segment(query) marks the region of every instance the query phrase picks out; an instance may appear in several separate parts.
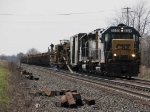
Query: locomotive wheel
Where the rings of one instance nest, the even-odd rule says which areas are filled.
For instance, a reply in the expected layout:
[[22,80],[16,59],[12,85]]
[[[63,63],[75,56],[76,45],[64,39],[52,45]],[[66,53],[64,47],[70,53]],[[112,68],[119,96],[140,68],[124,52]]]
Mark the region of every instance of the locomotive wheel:
[[126,79],[131,79],[132,76],[125,76]]
[[131,79],[132,76],[128,76],[128,79]]

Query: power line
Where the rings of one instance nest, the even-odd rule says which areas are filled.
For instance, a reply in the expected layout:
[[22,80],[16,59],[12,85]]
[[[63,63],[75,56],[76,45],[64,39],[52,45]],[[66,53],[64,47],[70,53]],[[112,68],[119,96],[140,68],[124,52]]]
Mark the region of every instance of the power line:
[[104,11],[100,11],[92,12],[88,12],[74,13],[63,13],[50,15],[48,13],[47,15],[41,14],[8,14],[10,13],[6,14],[8,13],[4,14],[0,14],[2,16],[56,16],[54,15],[58,16],[57,15],[61,16],[61,15],[65,16],[72,15],[85,14],[99,13],[107,12],[110,11],[114,11],[112,10],[106,10]]
[[[54,21],[40,22],[33,22],[35,21],[31,22],[6,22],[4,23],[30,23],[28,24],[33,23],[33,24],[40,23],[62,23],[75,22],[87,22],[100,21],[101,19],[102,18],[98,19],[94,19],[88,20],[84,20],[70,21]],[[0,21],[1,22],[5,22],[3,21]]]
[[19,21],[21,22],[17,21],[0,21],[0,23],[60,23],[73,22],[84,22],[95,21],[99,21],[103,19],[101,18],[98,18],[94,19],[85,19],[79,20],[65,21]]
[[106,11],[101,11],[93,12],[89,12],[77,13],[72,13],[60,14],[58,15],[69,15],[82,14],[87,14],[94,13],[98,13],[111,11],[113,10],[104,10]]

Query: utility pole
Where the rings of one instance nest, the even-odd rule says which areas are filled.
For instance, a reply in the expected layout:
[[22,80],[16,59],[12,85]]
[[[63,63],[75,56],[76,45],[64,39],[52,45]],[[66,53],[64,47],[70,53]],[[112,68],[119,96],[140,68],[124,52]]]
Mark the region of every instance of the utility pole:
[[134,11],[129,11],[129,9],[132,9],[128,7],[126,8],[122,8],[127,10],[127,11],[123,13],[127,13],[127,24],[129,27],[129,12],[133,12]]

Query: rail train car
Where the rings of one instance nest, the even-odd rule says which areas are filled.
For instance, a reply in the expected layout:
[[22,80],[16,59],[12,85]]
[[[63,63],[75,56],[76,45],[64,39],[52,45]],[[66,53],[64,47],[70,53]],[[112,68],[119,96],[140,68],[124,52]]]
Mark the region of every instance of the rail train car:
[[29,64],[33,65],[44,66],[49,66],[50,59],[50,55],[47,51],[46,53],[37,54],[33,55],[29,55],[27,56],[21,57],[21,63]]
[[52,55],[52,51],[51,53],[49,48],[48,47],[48,52],[36,54],[29,55],[21,57],[20,62],[22,63],[34,65],[43,66],[49,66],[51,60],[50,59],[50,55]]
[[[74,65],[76,69],[76,70],[80,70],[88,72],[103,74],[105,74],[111,76],[124,76],[129,78],[133,76],[137,76],[139,72],[140,59],[139,44],[139,39],[140,35],[138,31],[137,31],[132,27],[127,26],[123,24],[119,24],[118,26],[112,26],[106,29],[100,29],[94,30],[94,31],[84,35],[77,41],[75,41],[77,37],[71,37],[71,39],[69,39],[74,41],[70,43],[71,49],[75,48],[79,50],[76,50],[77,54],[75,53],[71,55],[71,60],[74,60],[75,64]],[[73,65],[73,61],[71,61],[71,65]],[[73,52],[75,51],[70,51]]]
[[27,56],[24,56],[20,57],[20,63],[28,64],[28,60]]
[[54,50],[54,46],[53,44],[49,45],[51,46],[51,49],[48,48],[48,52],[37,54],[30,55],[21,57],[21,63],[29,64],[33,65],[46,66],[61,68],[65,68],[68,63],[69,56],[70,44],[69,40],[60,40],[60,44],[55,45],[55,49]]
[[97,32],[95,35],[95,31],[98,31],[96,30],[94,31],[93,31],[89,33],[80,33],[76,35],[71,37],[70,40],[71,40],[70,45],[71,49],[70,47],[71,53],[70,59],[71,57],[71,63],[70,63],[73,68],[78,71],[89,72],[96,72],[95,67],[96,69],[97,64],[100,62],[99,55],[98,55],[100,51],[100,49],[98,47],[100,39],[99,41]]
[[130,78],[133,76],[137,76],[139,72],[140,59],[139,42],[140,35],[138,31],[137,31],[132,27],[127,26],[123,24],[119,24],[118,26],[111,26],[106,29],[101,28],[93,31],[89,33],[80,33],[71,37],[70,36],[70,40],[60,40],[60,44],[55,45],[55,49],[53,49],[54,45],[52,43],[51,46],[51,52],[48,48],[48,52],[46,53],[39,54],[35,55],[31,55],[24,57],[21,58],[21,62],[24,63],[39,65],[44,66],[51,66],[51,67],[55,66],[58,68],[66,68],[71,69],[71,68],[76,71],[88,72],[89,73],[100,74],[112,76],[124,76]]

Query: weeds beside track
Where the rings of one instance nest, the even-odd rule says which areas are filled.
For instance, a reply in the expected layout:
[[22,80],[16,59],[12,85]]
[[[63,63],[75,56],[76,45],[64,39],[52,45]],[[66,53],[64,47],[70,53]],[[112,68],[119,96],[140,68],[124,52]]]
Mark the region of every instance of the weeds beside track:
[[6,106],[8,98],[6,94],[8,90],[7,75],[8,77],[9,71],[2,66],[0,66],[0,112],[2,110],[6,110]]

